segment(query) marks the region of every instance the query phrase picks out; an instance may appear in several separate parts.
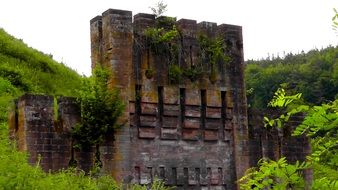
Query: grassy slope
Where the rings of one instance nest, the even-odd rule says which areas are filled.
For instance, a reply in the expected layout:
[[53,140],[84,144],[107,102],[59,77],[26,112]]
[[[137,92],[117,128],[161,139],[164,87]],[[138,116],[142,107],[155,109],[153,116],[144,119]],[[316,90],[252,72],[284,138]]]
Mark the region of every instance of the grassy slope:
[[2,29],[0,27],[0,121],[4,121],[6,118],[5,114],[10,100],[17,97],[26,92],[50,94],[51,95],[56,95],[75,96],[75,92],[81,81],[81,76],[69,68],[55,61],[49,56],[29,47],[21,41],[8,34]]

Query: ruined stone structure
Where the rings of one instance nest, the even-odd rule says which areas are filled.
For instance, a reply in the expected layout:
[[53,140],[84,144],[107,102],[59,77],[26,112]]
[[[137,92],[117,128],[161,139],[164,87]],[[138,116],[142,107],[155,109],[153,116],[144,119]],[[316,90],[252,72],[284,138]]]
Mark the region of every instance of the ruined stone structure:
[[[106,141],[100,148],[104,171],[113,175],[117,180],[129,183],[149,184],[154,178],[163,179],[167,185],[174,185],[181,189],[236,189],[236,180],[242,176],[247,168],[254,165],[258,159],[264,156],[274,158],[274,151],[277,150],[276,158],[282,155],[290,155],[295,158],[304,158],[308,149],[301,149],[303,138],[293,145],[269,138],[261,128],[258,119],[252,121],[250,130],[248,130],[247,108],[243,78],[243,51],[242,30],[240,26],[202,22],[198,23],[194,20],[181,19],[175,23],[180,33],[180,49],[176,64],[183,69],[193,67],[198,61],[199,50],[197,36],[203,34],[210,38],[218,37],[226,41],[227,53],[232,59],[227,65],[221,62],[216,64],[216,80],[211,80],[207,74],[194,81],[184,78],[173,84],[168,78],[169,66],[166,56],[156,54],[145,47],[144,30],[155,25],[156,20],[154,15],[146,14],[136,14],[132,20],[132,12],[128,11],[109,9],[100,16],[93,18],[90,22],[91,38],[92,66],[100,65],[111,70],[113,78],[109,85],[120,89],[122,101],[127,105],[125,111],[119,122],[126,124],[120,129],[115,131],[114,136],[107,136]],[[41,165],[45,171],[66,168],[71,160],[71,151],[75,151],[73,159],[77,161],[80,169],[88,170],[92,165],[93,152],[91,148],[81,151],[72,149],[72,141],[69,135],[69,129],[81,120],[79,110],[73,99],[63,98],[54,101],[53,97],[38,95],[25,95],[18,100],[17,109],[10,116],[10,124],[13,138],[17,138],[19,149],[30,152],[30,162],[35,163],[39,153],[42,157]],[[145,76],[148,68],[155,70],[153,76]],[[211,73],[211,65],[207,63],[204,69],[207,73]],[[300,155],[288,154],[296,147]],[[270,144],[268,140],[275,143]]]
[[[168,80],[169,65],[166,56],[156,54],[147,48],[144,41],[144,30],[155,25],[155,16],[148,14],[136,14],[132,23],[132,12],[110,9],[91,20],[91,37],[92,61],[93,67],[98,64],[110,69],[113,73],[112,86],[119,88],[127,108],[124,117],[128,125],[116,133],[114,144],[113,175],[117,178],[143,184],[148,183],[155,177],[166,179],[168,184],[179,186],[195,188],[201,186],[212,186],[219,189],[226,188],[233,189],[235,180],[239,178],[249,166],[248,138],[246,100],[243,79],[243,54],[242,31],[240,26],[204,22],[198,23],[194,20],[181,19],[175,23],[180,34],[181,50],[176,62],[183,69],[191,67],[197,64],[199,51],[197,38],[199,34],[203,34],[210,38],[220,37],[227,43],[228,52],[231,56],[232,60],[229,64],[217,63],[216,76],[216,81],[211,81],[208,76],[203,76],[198,80],[193,82],[188,79],[181,79],[177,84],[173,84]],[[155,72],[152,77],[145,76],[147,68],[152,68]],[[211,72],[210,67],[205,70]]]

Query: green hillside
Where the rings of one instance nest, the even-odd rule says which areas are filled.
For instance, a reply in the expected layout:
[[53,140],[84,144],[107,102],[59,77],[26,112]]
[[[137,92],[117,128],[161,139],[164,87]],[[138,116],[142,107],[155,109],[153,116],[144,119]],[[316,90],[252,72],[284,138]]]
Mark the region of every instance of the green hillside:
[[17,97],[26,92],[37,93],[41,93],[53,95],[75,96],[75,92],[79,85],[81,80],[81,76],[66,66],[55,61],[48,55],[29,47],[21,40],[19,40],[10,35],[0,28],[0,121],[4,121],[6,118],[6,111],[8,108],[8,104],[13,98]]
[[293,93],[299,92],[303,94],[304,101],[308,103],[318,105],[325,102],[332,101],[337,98],[338,92],[338,47],[328,47],[321,50],[312,50],[307,53],[295,54],[297,55],[288,54],[283,58],[269,58],[262,60],[253,60],[247,61],[245,72],[245,78],[248,91],[248,102],[251,107],[256,108],[264,109],[272,98],[275,91],[282,85],[288,92]]

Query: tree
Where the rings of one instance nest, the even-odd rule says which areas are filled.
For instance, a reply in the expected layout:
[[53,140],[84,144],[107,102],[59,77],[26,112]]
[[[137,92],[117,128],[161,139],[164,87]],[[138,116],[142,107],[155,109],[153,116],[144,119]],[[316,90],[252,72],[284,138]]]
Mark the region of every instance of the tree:
[[[311,142],[312,154],[307,157],[307,162],[301,164],[297,163],[293,165],[282,162],[282,164],[277,164],[284,160],[284,157],[277,161],[261,161],[258,168],[255,168],[248,170],[247,174],[239,181],[244,190],[245,188],[253,185],[257,189],[279,189],[280,186],[287,187],[285,184],[289,184],[289,188],[293,189],[301,183],[292,183],[301,177],[300,173],[295,173],[307,167],[312,167],[314,170],[314,180],[312,185],[312,189],[338,189],[338,139],[337,135],[338,127],[338,100],[320,105],[321,106],[311,106],[303,104],[298,101],[301,97],[301,93],[294,95],[287,95],[284,89],[278,89],[274,96],[273,100],[268,104],[272,107],[283,108],[286,112],[275,118],[271,119],[263,117],[267,127],[277,127],[282,128],[292,115],[303,113],[305,116],[301,124],[295,128],[292,135],[295,136],[305,135],[311,138]],[[294,177],[290,178],[285,178],[290,171],[294,171]],[[275,178],[267,184],[264,179]],[[290,169],[282,170],[279,169],[279,165]]]
[[149,7],[155,16],[157,18],[163,15],[163,12],[164,14],[167,10],[167,3],[166,5],[163,1],[159,1],[154,7]]
[[117,125],[117,121],[119,117],[122,113],[124,109],[124,105],[120,99],[119,94],[117,90],[108,88],[108,82],[110,78],[110,72],[99,67],[98,67],[93,70],[93,76],[89,78],[84,79],[81,86],[81,90],[79,92],[78,103],[80,104],[81,112],[81,124],[76,125],[72,130],[72,136],[75,141],[75,147],[83,148],[84,149],[92,147],[94,144],[96,147],[96,162],[99,166],[101,164],[100,159],[99,145],[103,142],[105,135],[113,133],[114,128],[119,127]]

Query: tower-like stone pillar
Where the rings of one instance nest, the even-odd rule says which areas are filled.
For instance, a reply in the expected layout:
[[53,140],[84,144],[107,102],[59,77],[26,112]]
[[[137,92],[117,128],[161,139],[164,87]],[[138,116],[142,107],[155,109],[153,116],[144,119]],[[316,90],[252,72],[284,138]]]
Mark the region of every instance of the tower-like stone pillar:
[[90,31],[91,49],[91,66],[93,70],[97,65],[99,65],[103,64],[102,55],[102,18],[101,16],[97,16],[90,20]]
[[92,66],[95,66],[97,63],[111,71],[112,76],[109,82],[109,87],[119,90],[121,100],[122,100],[125,106],[125,109],[118,122],[122,127],[114,132],[115,139],[112,145],[105,144],[106,147],[105,152],[110,155],[112,155],[111,162],[104,163],[109,165],[104,166],[111,169],[114,177],[118,180],[122,180],[122,176],[127,176],[126,171],[131,170],[128,166],[128,160],[130,152],[128,145],[131,143],[122,143],[125,141],[129,141],[129,107],[130,85],[130,77],[132,74],[132,59],[133,37],[132,12],[128,11],[112,9],[108,9],[107,11],[103,12],[102,16],[98,16],[91,20],[92,62]]
[[229,53],[231,57],[231,60],[228,66],[230,71],[227,73],[230,75],[229,82],[231,86],[227,93],[229,98],[228,99],[228,107],[232,107],[233,121],[233,127],[234,131],[233,135],[234,141],[234,152],[236,169],[236,173],[237,179],[241,178],[249,167],[248,129],[247,110],[247,104],[245,91],[244,76],[243,77],[244,69],[243,42],[242,35],[242,27],[233,25],[223,24],[218,27],[218,34],[225,42]]

